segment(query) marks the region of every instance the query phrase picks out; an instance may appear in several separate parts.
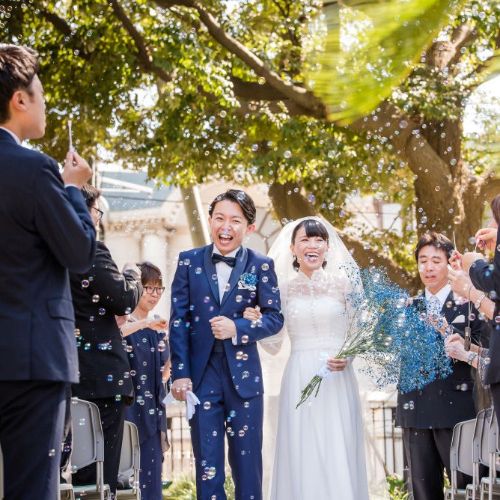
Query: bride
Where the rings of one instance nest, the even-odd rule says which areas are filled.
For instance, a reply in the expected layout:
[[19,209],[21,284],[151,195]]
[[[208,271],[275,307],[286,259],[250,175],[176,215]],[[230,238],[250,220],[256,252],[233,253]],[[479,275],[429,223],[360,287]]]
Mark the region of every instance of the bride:
[[[349,252],[331,225],[316,216],[293,221],[284,227],[268,254],[275,262],[279,283],[286,330],[291,340],[291,352],[282,380],[279,407],[278,427],[270,494],[270,500],[328,500],[335,498],[346,500],[368,500],[368,491],[364,450],[364,439],[360,400],[356,378],[350,361],[334,358],[344,341],[349,313],[348,295],[352,281],[345,272],[346,266],[359,271]],[[296,409],[302,390],[325,362],[332,374],[323,380],[317,397],[313,397]],[[260,343],[262,347],[273,354],[278,353],[285,331]],[[258,320],[260,312],[249,307],[245,312],[246,319]]]

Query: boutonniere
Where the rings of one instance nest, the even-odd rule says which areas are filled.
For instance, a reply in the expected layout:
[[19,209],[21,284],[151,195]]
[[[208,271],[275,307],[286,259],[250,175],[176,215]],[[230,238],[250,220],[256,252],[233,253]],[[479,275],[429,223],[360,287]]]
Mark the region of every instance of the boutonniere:
[[256,289],[257,281],[258,283],[257,275],[252,273],[245,273],[240,276],[238,283],[238,289],[246,289],[251,291],[255,291]]

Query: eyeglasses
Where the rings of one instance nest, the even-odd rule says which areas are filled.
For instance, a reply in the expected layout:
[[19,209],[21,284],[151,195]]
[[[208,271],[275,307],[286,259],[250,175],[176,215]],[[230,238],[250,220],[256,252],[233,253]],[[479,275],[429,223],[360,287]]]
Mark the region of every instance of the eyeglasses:
[[104,214],[105,213],[101,210],[95,207],[90,207],[98,213],[98,217],[97,219],[99,222],[102,218]]
[[162,295],[165,290],[165,287],[160,287],[144,286],[144,291],[147,293],[153,295],[151,294],[155,293],[158,295]]

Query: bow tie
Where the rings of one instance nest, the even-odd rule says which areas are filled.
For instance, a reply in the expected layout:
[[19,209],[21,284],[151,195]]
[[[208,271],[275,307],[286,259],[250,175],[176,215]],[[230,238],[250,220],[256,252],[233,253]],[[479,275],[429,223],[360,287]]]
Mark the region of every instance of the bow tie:
[[221,255],[217,253],[213,253],[212,256],[212,261],[215,265],[219,262],[223,262],[227,264],[228,266],[233,267],[235,266],[236,262],[236,257],[229,257]]

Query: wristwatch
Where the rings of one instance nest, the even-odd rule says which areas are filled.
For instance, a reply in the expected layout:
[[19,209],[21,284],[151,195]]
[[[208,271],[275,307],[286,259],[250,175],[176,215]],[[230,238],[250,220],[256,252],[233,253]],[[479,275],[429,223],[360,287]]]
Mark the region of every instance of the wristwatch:
[[469,352],[468,356],[467,357],[467,363],[472,366],[472,364],[474,361],[478,356],[479,355],[475,352]]

